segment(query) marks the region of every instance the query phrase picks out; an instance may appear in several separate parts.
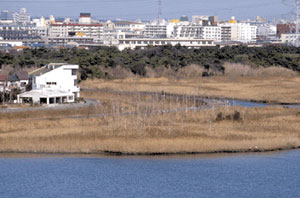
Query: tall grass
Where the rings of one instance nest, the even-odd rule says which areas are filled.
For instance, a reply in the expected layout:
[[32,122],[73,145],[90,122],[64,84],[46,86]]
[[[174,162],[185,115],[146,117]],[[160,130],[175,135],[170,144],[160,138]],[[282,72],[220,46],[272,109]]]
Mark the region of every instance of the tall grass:
[[[292,148],[300,146],[300,112],[296,109],[286,109],[278,107],[270,108],[253,109],[224,107],[218,107],[196,111],[177,111],[171,112],[157,111],[163,109],[173,109],[199,105],[190,98],[172,98],[156,95],[151,96],[99,92],[84,92],[90,97],[99,99],[102,105],[88,109],[75,110],[35,112],[20,116],[12,113],[9,117],[1,116],[0,123],[0,151],[23,152],[43,152],[94,153],[108,152],[141,153],[147,154],[154,153],[214,152],[223,151],[230,151],[269,150],[281,148]],[[61,115],[69,116],[75,114],[88,116],[78,119],[61,117]],[[105,114],[107,116],[93,117],[92,114]],[[239,119],[234,119],[237,111],[240,115]],[[48,116],[48,119],[37,119],[39,114],[41,118]],[[21,122],[16,118],[22,118]],[[128,114],[125,112],[133,112]]]
[[224,64],[225,70],[225,75],[227,76],[234,77],[241,76],[266,77],[294,77],[298,75],[297,72],[281,67],[276,67],[276,66],[264,68],[265,67],[255,67],[248,65],[237,63],[226,63]]
[[[224,67],[228,67],[224,71],[230,72],[222,76],[215,76],[207,78],[197,77],[201,72],[200,70],[197,72],[190,68],[189,72],[182,72],[181,76],[186,76],[183,78],[167,78],[163,77],[157,78],[131,78],[119,80],[90,80],[84,81],[80,87],[91,88],[106,89],[110,90],[123,91],[165,92],[170,93],[190,95],[198,95],[216,97],[221,97],[250,100],[271,101],[290,103],[298,103],[300,99],[300,79],[298,73],[286,69],[275,67],[254,69],[248,66],[233,64],[229,64]],[[195,77],[191,77],[193,73],[195,73]]]

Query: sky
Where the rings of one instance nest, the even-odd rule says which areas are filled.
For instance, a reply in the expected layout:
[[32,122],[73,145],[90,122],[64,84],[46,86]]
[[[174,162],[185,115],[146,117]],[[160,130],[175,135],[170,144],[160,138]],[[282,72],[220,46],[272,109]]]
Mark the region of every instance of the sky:
[[[24,7],[34,17],[54,15],[56,17],[69,17],[74,19],[78,18],[81,12],[87,12],[91,13],[93,18],[106,20],[107,19],[118,19],[129,20],[138,19],[147,20],[157,18],[158,8],[158,0],[0,0],[0,10],[8,10],[11,12],[15,12]],[[171,19],[181,18],[179,16],[186,15],[190,17],[193,15],[217,15],[221,19],[228,19],[233,16],[240,20],[245,19],[254,19],[258,16],[262,16],[270,20],[282,18],[283,19],[290,19],[294,16],[290,13],[293,9],[292,4],[293,0],[287,0],[288,5],[283,4],[281,0],[162,0],[162,18]]]

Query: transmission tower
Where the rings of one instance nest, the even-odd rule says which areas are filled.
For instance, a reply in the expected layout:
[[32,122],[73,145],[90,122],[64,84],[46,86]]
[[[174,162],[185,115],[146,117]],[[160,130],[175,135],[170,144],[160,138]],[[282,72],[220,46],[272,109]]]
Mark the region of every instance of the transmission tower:
[[[162,0],[158,0],[158,19],[161,19],[162,13]],[[300,1],[300,0],[299,0],[299,1]]]
[[295,21],[296,25],[295,23],[296,28],[295,33],[296,35],[295,38],[296,36],[295,41],[295,46],[298,47],[300,46],[300,0],[295,0],[296,6],[296,23]]

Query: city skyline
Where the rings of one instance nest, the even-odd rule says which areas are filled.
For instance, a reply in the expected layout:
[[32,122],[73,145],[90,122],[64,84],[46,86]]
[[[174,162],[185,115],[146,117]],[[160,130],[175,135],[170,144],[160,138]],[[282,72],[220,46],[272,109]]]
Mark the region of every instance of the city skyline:
[[[65,0],[61,1],[55,0],[47,0],[41,2],[37,0],[2,0],[0,8],[2,10],[8,10],[12,13],[17,11],[22,7],[26,8],[32,17],[55,15],[57,17],[63,17],[78,18],[78,14],[81,12],[87,12],[92,13],[92,17],[98,19],[129,19],[127,20],[138,19],[147,20],[157,18],[158,8],[158,0],[128,0],[124,1],[120,0],[101,0],[103,1],[91,0],[82,1],[76,0]],[[227,0],[226,3],[222,3],[218,0],[213,0],[209,2],[200,2],[196,0],[183,1],[173,0],[162,0],[162,18],[172,19],[173,18],[178,18],[183,15],[186,15],[190,17],[193,15],[216,15],[223,19],[227,19],[234,15],[239,19],[253,19],[257,16],[261,16],[269,20],[276,19],[291,19],[294,17],[291,13],[293,7],[282,4],[280,0],[266,0],[264,1],[254,0],[250,2],[241,2],[237,0]]]

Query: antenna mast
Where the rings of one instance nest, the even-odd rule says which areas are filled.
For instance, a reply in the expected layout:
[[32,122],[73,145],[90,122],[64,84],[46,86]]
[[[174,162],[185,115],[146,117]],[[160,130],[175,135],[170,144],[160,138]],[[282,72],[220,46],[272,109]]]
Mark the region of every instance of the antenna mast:
[[[158,19],[161,19],[162,13],[162,0],[158,0]],[[300,0],[299,0],[299,1],[300,1]]]

